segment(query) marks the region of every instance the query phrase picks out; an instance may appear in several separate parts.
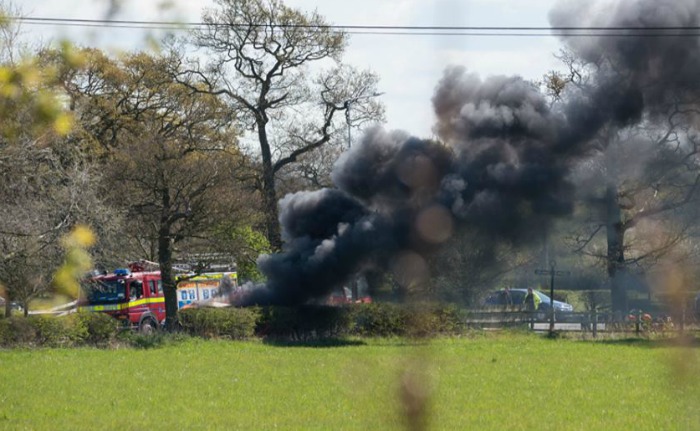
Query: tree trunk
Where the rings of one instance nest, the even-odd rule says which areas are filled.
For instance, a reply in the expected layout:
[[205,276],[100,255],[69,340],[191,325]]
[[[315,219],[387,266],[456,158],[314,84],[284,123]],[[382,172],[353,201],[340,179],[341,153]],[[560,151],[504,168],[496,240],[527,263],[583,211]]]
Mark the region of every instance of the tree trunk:
[[264,199],[265,219],[266,225],[266,237],[273,251],[279,251],[282,247],[282,243],[278,215],[278,201],[274,184],[274,174],[271,178],[265,178],[263,187],[264,187],[263,195]]
[[9,318],[11,315],[11,304],[10,299],[8,294],[5,298],[4,317]]
[[160,225],[158,233],[158,260],[163,288],[165,304],[165,330],[173,332],[177,326],[177,298],[176,283],[173,275],[172,266],[172,259],[173,247],[171,235],[170,208],[170,191],[166,188],[161,191],[161,201],[163,212],[161,215]]
[[167,331],[173,331],[177,326],[177,298],[176,283],[173,275],[172,264],[172,243],[168,226],[166,226],[160,228],[158,240],[158,259],[163,287],[166,317],[165,326]]
[[273,169],[272,157],[266,130],[266,122],[258,119],[257,126],[263,165],[263,189],[262,191],[265,215],[266,231],[266,236],[273,251],[277,251],[281,249],[282,245],[278,215],[278,200],[276,192],[275,179],[275,173]]
[[625,281],[627,277],[625,277],[624,238],[625,232],[623,228],[622,217],[622,212],[617,197],[617,187],[611,183],[606,189],[606,221],[607,243],[607,272],[610,285],[612,306],[613,311],[626,311],[627,307],[627,299]]

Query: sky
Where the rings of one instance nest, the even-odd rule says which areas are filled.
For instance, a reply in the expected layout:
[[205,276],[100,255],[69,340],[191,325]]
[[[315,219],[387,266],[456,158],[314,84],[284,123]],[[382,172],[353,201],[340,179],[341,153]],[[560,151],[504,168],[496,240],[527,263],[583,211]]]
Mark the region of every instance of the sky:
[[[498,74],[519,75],[527,79],[539,79],[546,72],[561,67],[554,55],[560,48],[559,42],[554,37],[518,37],[450,36],[353,34],[343,60],[357,67],[371,69],[380,76],[379,92],[387,110],[387,128],[404,130],[413,135],[424,138],[432,137],[434,120],[431,101],[434,90],[446,67],[459,64],[483,76]],[[556,0],[285,0],[286,5],[306,11],[316,10],[332,24],[341,25],[413,26],[548,26],[547,13]],[[127,50],[148,49],[146,34],[137,29],[84,28],[26,25],[24,29],[28,37],[46,42],[66,38],[81,45],[89,45],[108,50]],[[199,22],[203,8],[214,6],[213,0],[168,0],[167,4],[154,0],[121,0],[112,19]],[[13,0],[27,17],[102,19],[110,12],[110,0]]]

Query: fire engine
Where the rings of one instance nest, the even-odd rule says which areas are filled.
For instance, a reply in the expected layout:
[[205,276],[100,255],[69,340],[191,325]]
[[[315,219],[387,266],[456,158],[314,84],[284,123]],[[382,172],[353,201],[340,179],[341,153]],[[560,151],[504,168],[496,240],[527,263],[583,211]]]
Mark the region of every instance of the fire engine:
[[[128,268],[117,269],[112,273],[104,274],[91,277],[82,283],[82,296],[78,306],[79,310],[95,312],[104,312],[123,322],[124,326],[134,328],[146,333],[155,331],[165,320],[165,302],[160,271],[145,271],[142,267],[135,265]],[[176,277],[177,286],[178,308],[183,308],[196,302],[212,300],[221,294],[222,287],[235,289],[237,285],[237,272],[222,272],[197,274],[189,273]]]

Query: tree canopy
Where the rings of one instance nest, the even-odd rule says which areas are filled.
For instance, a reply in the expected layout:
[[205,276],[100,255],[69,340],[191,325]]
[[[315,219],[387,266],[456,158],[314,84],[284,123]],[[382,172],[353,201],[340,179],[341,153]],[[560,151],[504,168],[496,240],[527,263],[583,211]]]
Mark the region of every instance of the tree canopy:
[[[288,7],[278,0],[218,0],[217,7],[205,11],[203,18],[205,26],[192,34],[192,42],[208,60],[195,59],[188,62],[185,73],[179,73],[179,79],[194,90],[218,96],[237,110],[241,122],[257,144],[261,161],[257,179],[264,203],[267,237],[272,247],[278,250],[281,246],[277,204],[279,198],[277,190],[282,171],[328,144],[344,138],[338,134],[344,129],[342,113],[351,109],[347,127],[370,121],[382,121],[383,109],[376,99],[378,78],[373,72],[357,70],[340,62],[348,39],[346,34],[330,27],[323,17],[315,12],[307,13]],[[320,71],[313,69],[315,64]]]

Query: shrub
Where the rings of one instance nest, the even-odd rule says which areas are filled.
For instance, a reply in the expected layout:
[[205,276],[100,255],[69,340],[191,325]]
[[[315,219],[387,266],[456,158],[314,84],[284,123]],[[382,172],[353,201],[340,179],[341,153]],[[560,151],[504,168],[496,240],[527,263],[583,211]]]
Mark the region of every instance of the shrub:
[[353,310],[349,307],[343,307],[319,305],[306,305],[298,307],[283,307],[275,306],[265,307],[260,310],[260,318],[255,332],[259,336],[274,339],[285,339],[301,341],[329,338],[336,338],[349,335],[354,325]]
[[71,314],[63,317],[36,315],[25,317],[16,316],[0,321],[0,345],[9,346],[30,346],[67,347],[83,344],[90,339],[90,326],[85,323],[84,317],[76,314]]
[[374,303],[365,305],[358,305],[356,311],[356,333],[363,336],[380,337],[394,336],[431,337],[439,335],[453,335],[461,333],[465,327],[465,319],[463,314],[456,306],[425,303],[418,304],[404,305],[385,303]]
[[260,317],[256,326],[255,332],[257,336],[264,338],[277,339],[289,339],[296,340],[302,338],[301,329],[301,323],[299,320],[299,314],[297,309],[293,307],[271,306],[260,308]]
[[11,339],[12,335],[10,321],[9,319],[0,318],[0,346],[7,346],[11,344]]
[[405,315],[405,334],[410,337],[427,338],[443,335],[453,335],[459,333],[464,324],[457,309],[453,307],[430,304],[414,304],[404,309]]
[[83,343],[88,335],[88,330],[81,320],[74,315],[63,316],[65,317],[43,316],[30,316],[26,319],[30,325],[34,327],[36,332],[36,344],[49,347],[65,347]]
[[13,316],[7,319],[9,334],[7,341],[8,345],[34,345],[37,340],[37,331],[30,318],[15,316]]
[[358,335],[376,337],[401,336],[406,335],[406,314],[399,305],[388,303],[371,303],[371,304],[356,305],[355,316],[355,331]]
[[354,316],[350,307],[325,306],[304,306],[299,308],[299,316],[302,323],[301,328],[302,332],[313,336],[313,338],[336,338],[349,335],[354,325]]
[[86,329],[87,333],[85,339],[87,343],[98,346],[104,346],[109,344],[115,340],[120,328],[120,324],[118,320],[104,313],[78,312],[76,317]]
[[438,329],[437,334],[444,335],[457,335],[463,333],[466,328],[466,316],[465,312],[456,306],[451,304],[447,304],[443,305],[438,305],[434,306],[433,311],[437,317],[437,321]]
[[253,336],[258,316],[257,309],[227,307],[229,308],[192,308],[179,311],[178,316],[183,330],[192,335],[208,338],[216,338],[220,337],[238,340],[249,338]]
[[417,338],[429,338],[437,335],[439,327],[439,317],[429,309],[414,307],[411,308],[403,310],[405,314],[404,320],[405,324],[403,331],[404,335]]

